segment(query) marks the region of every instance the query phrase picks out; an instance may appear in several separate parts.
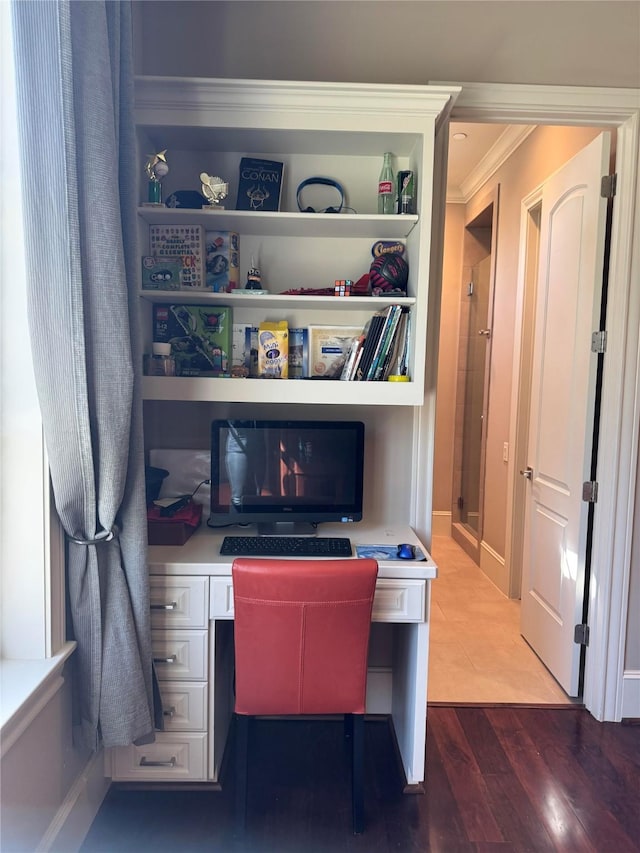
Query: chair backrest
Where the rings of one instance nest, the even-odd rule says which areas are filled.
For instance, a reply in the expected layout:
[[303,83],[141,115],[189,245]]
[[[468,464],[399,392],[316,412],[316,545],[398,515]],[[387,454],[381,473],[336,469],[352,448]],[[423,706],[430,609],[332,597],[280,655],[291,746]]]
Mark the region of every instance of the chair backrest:
[[285,560],[238,558],[233,564],[236,676],[235,712],[240,714],[257,715],[364,713],[367,669],[367,657],[373,599],[378,567],[374,559],[321,560]]

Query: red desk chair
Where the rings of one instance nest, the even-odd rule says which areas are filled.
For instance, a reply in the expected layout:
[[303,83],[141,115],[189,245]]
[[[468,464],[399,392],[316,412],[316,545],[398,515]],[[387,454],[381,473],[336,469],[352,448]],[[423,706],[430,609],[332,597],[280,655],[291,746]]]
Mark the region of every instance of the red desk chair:
[[236,687],[235,707],[237,738],[236,779],[236,817],[238,829],[243,830],[246,820],[249,724],[251,717],[258,715],[345,715],[346,731],[352,730],[352,796],[354,833],[362,832],[364,823],[363,779],[364,775],[364,720],[368,649],[372,607],[378,567],[373,559],[319,560],[286,560],[239,558],[233,562]]

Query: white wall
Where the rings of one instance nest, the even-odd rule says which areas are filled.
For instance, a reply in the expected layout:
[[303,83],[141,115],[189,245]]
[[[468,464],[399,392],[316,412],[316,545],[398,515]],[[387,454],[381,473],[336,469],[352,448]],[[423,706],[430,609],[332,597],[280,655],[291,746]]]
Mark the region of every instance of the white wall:
[[436,80],[628,87],[640,86],[640,5],[636,2],[443,2],[352,2],[348,0],[289,2],[231,0],[227,2],[160,2],[144,0],[136,3],[138,16],[138,71],[149,74],[421,84]]

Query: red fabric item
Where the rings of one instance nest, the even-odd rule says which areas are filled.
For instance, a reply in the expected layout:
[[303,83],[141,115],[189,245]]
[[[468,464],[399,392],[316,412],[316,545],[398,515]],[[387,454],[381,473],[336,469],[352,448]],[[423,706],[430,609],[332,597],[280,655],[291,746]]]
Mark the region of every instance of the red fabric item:
[[236,658],[236,713],[248,715],[326,714],[365,713],[367,657],[372,607],[378,567],[376,560],[364,559],[329,560],[274,560],[239,558],[233,564],[235,654]]

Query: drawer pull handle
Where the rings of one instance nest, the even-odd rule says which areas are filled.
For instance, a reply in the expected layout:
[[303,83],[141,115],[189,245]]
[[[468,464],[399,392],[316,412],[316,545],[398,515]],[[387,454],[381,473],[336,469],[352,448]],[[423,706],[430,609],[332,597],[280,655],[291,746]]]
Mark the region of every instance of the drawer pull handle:
[[177,609],[178,605],[174,600],[173,602],[162,604],[150,604],[151,610],[163,610],[168,611]]
[[154,657],[154,663],[172,664],[177,662],[177,655],[174,654],[169,657],[164,658],[160,657]]
[[139,763],[139,766],[144,767],[176,767],[177,761],[175,757],[171,757],[169,760],[163,761],[157,761],[149,760],[143,755]]
[[171,718],[176,714],[176,710],[175,706],[171,706],[171,707],[165,710],[163,710],[163,716]]

